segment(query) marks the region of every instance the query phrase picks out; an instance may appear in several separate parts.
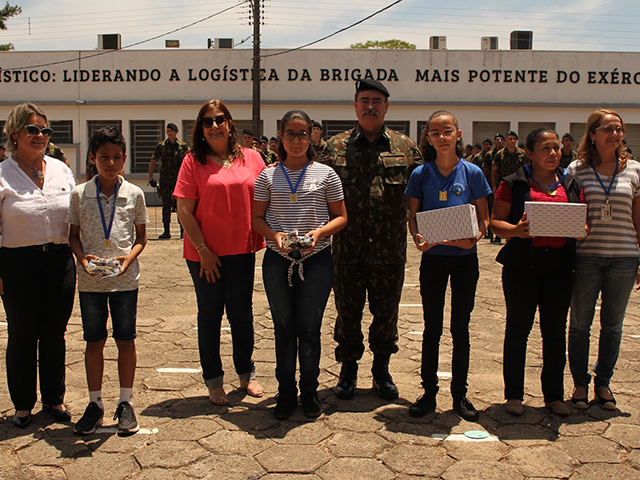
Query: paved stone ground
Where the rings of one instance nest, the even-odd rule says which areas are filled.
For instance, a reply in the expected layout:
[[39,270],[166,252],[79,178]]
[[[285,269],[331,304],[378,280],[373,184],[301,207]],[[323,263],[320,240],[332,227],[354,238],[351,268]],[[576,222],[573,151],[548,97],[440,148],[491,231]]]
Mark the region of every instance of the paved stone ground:
[[[469,396],[482,413],[479,422],[467,423],[452,412],[449,391],[451,340],[447,331],[442,338],[440,374],[441,382],[437,412],[417,420],[408,416],[408,406],[420,395],[419,378],[422,320],[418,283],[419,253],[410,248],[400,314],[400,352],[392,358],[391,370],[402,394],[396,402],[386,403],[370,391],[370,353],[361,361],[358,395],[351,401],[336,400],[332,392],[340,368],[333,358],[332,332],[336,314],[332,298],[325,314],[319,393],[326,413],[315,422],[306,421],[300,410],[288,421],[276,421],[270,413],[276,392],[273,329],[258,267],[254,298],[257,374],[267,393],[261,400],[243,395],[233,372],[229,326],[224,321],[222,346],[230,408],[210,405],[199,371],[194,290],[181,254],[181,241],[174,239],[167,241],[151,240],[141,258],[143,275],[138,310],[138,359],[134,403],[142,429],[135,437],[119,438],[108,415],[105,428],[85,438],[73,435],[70,425],[54,424],[36,406],[33,424],[21,431],[11,425],[13,410],[7,391],[4,367],[0,369],[0,479],[174,479],[405,479],[418,478],[469,479],[511,479],[562,478],[581,479],[640,478],[640,397],[636,388],[640,367],[640,294],[634,291],[627,315],[620,358],[612,386],[620,408],[609,413],[594,405],[563,420],[544,409],[539,382],[541,354],[540,332],[534,329],[529,343],[525,415],[515,419],[503,411],[501,367],[504,315],[499,266],[494,260],[498,247],[482,241],[479,248],[481,275],[471,329],[471,362]],[[67,405],[77,421],[82,414],[87,402],[80,314],[76,304],[67,332]],[[110,339],[107,345],[104,391],[106,412],[114,412],[118,396],[115,344]],[[483,430],[491,434],[487,440],[468,440],[463,433],[470,430]],[[0,325],[0,356],[5,356],[6,324]],[[149,238],[156,238],[159,231],[152,212]],[[564,375],[567,399],[572,390],[568,367]],[[161,371],[167,369],[188,369],[177,373]]]

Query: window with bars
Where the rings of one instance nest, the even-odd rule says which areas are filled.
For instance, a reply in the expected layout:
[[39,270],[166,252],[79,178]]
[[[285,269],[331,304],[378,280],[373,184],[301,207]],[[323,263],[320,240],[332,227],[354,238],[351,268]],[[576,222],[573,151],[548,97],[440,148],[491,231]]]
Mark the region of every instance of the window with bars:
[[130,154],[131,160],[130,164],[132,173],[144,173],[148,172],[150,160],[157,144],[164,139],[165,123],[163,120],[132,120],[130,122],[131,136],[130,134],[131,141]]
[[50,139],[50,141],[56,144],[69,144],[73,143],[73,122],[70,120],[62,120],[58,121],[51,121],[50,125],[53,130],[53,133]]
[[192,137],[193,131],[195,124],[195,120],[182,120],[182,135],[179,135],[179,138],[190,146],[192,145]]

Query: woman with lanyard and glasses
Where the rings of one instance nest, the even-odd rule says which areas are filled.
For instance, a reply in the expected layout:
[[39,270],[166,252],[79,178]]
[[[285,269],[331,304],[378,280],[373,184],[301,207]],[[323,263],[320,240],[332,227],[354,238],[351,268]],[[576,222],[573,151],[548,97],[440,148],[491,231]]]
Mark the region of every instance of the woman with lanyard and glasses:
[[528,340],[537,308],[543,345],[542,353],[543,363],[541,379],[545,405],[556,415],[567,416],[571,411],[564,401],[564,372],[566,361],[566,320],[572,293],[574,275],[573,269],[576,240],[564,237],[529,237],[529,220],[524,212],[525,202],[577,203],[584,202],[580,183],[559,166],[560,156],[560,142],[556,131],[540,128],[529,133],[526,140],[526,153],[530,163],[505,178],[496,189],[491,226],[496,234],[509,240],[495,259],[503,265],[502,280],[507,312],[503,359],[503,372],[506,413],[516,416],[523,415],[525,366]]
[[75,291],[75,268],[68,242],[68,227],[66,219],[71,191],[76,184],[72,172],[64,163],[44,155],[52,132],[46,115],[36,104],[24,103],[13,109],[6,121],[7,149],[12,156],[0,164],[0,290],[8,322],[8,336],[6,360],[9,391],[16,410],[13,422],[18,428],[26,427],[31,421],[31,413],[36,401],[36,378],[39,369],[40,390],[43,407],[56,421],[69,421],[72,417],[63,405],[65,390],[65,330],[72,311]]
[[640,227],[640,163],[631,159],[623,143],[625,128],[621,117],[612,110],[598,109],[588,117],[585,134],[578,149],[578,159],[569,165],[568,171],[582,182],[588,210],[589,235],[578,243],[575,262],[576,280],[572,299],[569,332],[569,361],[575,387],[572,398],[573,405],[580,410],[589,406],[588,389],[591,378],[589,371],[589,355],[590,333],[597,300],[601,295],[599,349],[594,371],[594,401],[607,410],[616,409],[616,400],[610,389],[610,382],[619,353],[623,320],[633,285],[639,281],[638,270]]
[[[256,180],[253,216],[253,228],[268,240],[262,270],[264,283],[274,323],[276,351],[276,377],[279,382],[277,403],[273,411],[275,418],[286,419],[292,415],[297,406],[296,356],[300,363],[300,396],[305,416],[316,419],[323,410],[317,395],[320,354],[320,332],[323,314],[332,287],[334,276],[330,236],[346,227],[347,217],[341,181],[332,168],[314,161],[316,153],[310,142],[311,121],[307,114],[297,109],[285,114],[280,123],[278,152],[279,166],[264,170]],[[293,251],[289,244],[289,233],[295,230],[308,241]]]
[[[405,193],[410,197],[410,209],[409,226],[416,247],[423,252],[420,268],[420,291],[422,299],[425,328],[423,333],[421,376],[425,393],[412,404],[409,411],[410,416],[420,417],[435,410],[438,381],[439,343],[442,335],[445,297],[449,278],[451,283],[451,331],[453,343],[451,394],[453,398],[453,408],[464,420],[473,421],[478,419],[479,413],[466,397],[470,347],[469,340],[470,315],[473,310],[479,271],[476,243],[485,235],[489,221],[487,197],[491,190],[480,168],[463,160],[462,132],[454,115],[446,111],[436,111],[429,118],[420,143],[425,163],[412,173]],[[479,220],[479,236],[435,244],[428,243],[417,230],[416,212],[475,203]]]
[[264,247],[264,239],[251,228],[251,212],[255,179],[265,166],[259,153],[252,149],[242,148],[237,142],[237,129],[230,112],[221,100],[207,101],[199,111],[194,125],[192,150],[183,160],[173,194],[177,200],[178,216],[186,234],[184,241],[184,255],[194,284],[198,307],[197,321],[199,349],[204,381],[208,388],[210,401],[215,405],[226,406],[229,402],[223,384],[223,371],[220,353],[221,320],[225,310],[231,329],[234,366],[240,380],[240,388],[255,397],[261,397],[264,391],[255,378],[255,369],[252,357],[254,345],[252,298],[254,284],[255,252]]

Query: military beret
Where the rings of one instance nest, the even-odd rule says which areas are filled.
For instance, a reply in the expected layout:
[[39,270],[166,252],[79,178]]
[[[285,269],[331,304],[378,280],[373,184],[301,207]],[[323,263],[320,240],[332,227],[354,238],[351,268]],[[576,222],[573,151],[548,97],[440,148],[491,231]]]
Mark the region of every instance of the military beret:
[[248,135],[252,136],[253,138],[254,134],[253,131],[249,129],[244,129],[242,132],[243,135],[247,134]]
[[499,133],[497,133],[494,137],[494,141],[496,138],[500,138],[505,139],[505,136]]
[[263,136],[260,137],[260,141],[263,142],[261,141],[267,142],[269,141],[268,137],[267,137],[263,135]]
[[278,138],[274,136],[275,137],[271,137],[270,140],[271,141],[276,141],[277,143],[278,139]]
[[317,127],[321,129],[322,129],[322,125],[318,122],[316,121],[312,121],[312,129],[313,127]]
[[173,123],[168,123],[167,125],[167,129],[170,129],[176,131],[176,132],[179,131],[178,127]]
[[484,138],[483,143],[487,142],[492,143],[492,140],[489,138]]
[[465,148],[473,148],[473,145],[469,144],[467,144],[466,143]]
[[363,79],[356,81],[356,94],[363,91],[374,90],[380,91],[382,93],[387,97],[391,97],[389,93],[385,86],[381,83],[377,81],[369,79]]
[[507,132],[507,136],[515,136],[517,140],[518,138],[518,136],[516,132],[511,130]]
[[477,148],[481,149],[482,147],[480,143],[476,143],[475,142],[474,147]]
[[574,141],[574,137],[571,135],[573,134],[571,134],[567,132],[568,133],[565,133],[562,137],[562,139],[567,138],[571,140],[572,141]]

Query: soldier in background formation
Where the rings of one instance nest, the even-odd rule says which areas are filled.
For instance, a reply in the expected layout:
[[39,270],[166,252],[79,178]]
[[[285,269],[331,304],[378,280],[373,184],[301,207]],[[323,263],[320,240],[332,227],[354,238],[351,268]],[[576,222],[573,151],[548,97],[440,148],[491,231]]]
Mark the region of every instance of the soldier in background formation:
[[[149,165],[149,185],[155,188],[159,187],[156,181],[153,177],[156,163],[160,159],[160,177],[159,192],[162,202],[162,219],[164,231],[158,238],[161,239],[171,239],[170,228],[171,212],[176,210],[176,202],[173,193],[182,161],[189,148],[186,143],[177,138],[178,128],[174,123],[169,123],[166,130],[167,138],[163,141],[158,143],[152,156]],[[183,235],[182,225],[181,228],[181,239]]]
[[324,139],[324,134],[322,126],[318,121],[312,121],[311,137],[312,143],[319,157],[325,157],[327,154],[327,143]]
[[562,136],[561,143],[562,143],[561,156],[559,166],[563,168],[568,168],[569,164],[577,159],[577,152],[573,149],[574,141],[574,137],[570,133],[566,133]]
[[269,138],[264,135],[260,137],[260,149],[262,153],[265,160],[266,165],[274,164],[278,160],[278,156],[275,152],[268,149],[269,145]]
[[369,344],[374,356],[372,370],[373,386],[381,397],[387,400],[398,399],[398,390],[389,372],[389,357],[398,351],[398,311],[404,276],[407,241],[407,203],[404,193],[411,171],[423,161],[414,140],[385,126],[384,121],[389,105],[389,92],[380,82],[369,80],[357,80],[354,105],[358,122],[355,128],[332,137],[328,142],[328,156],[321,160],[333,167],[342,181],[349,220],[347,227],[333,237],[333,256],[335,267],[334,291],[337,314],[334,337],[337,343],[336,360],[342,363],[339,381],[335,389],[336,397],[344,399],[352,399],[356,389],[358,365],[364,351],[364,338],[361,325],[366,296],[373,318],[369,331]]

